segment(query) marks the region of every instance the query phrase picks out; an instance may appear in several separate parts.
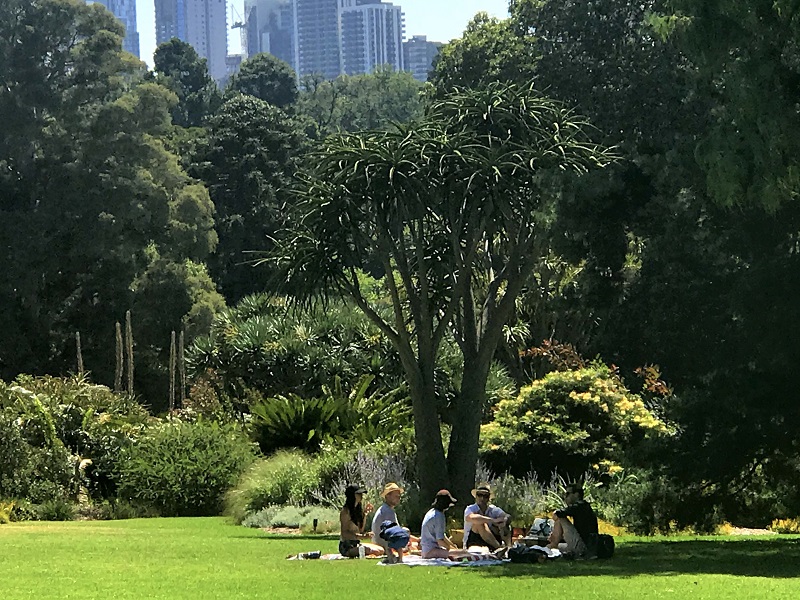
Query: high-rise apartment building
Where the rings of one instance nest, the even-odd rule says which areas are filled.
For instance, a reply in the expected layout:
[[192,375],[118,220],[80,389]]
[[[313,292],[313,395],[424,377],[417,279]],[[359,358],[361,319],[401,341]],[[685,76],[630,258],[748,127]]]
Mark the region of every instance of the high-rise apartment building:
[[139,39],[136,16],[136,0],[87,0],[87,4],[98,3],[103,5],[119,19],[123,24],[125,28],[125,37],[123,40],[123,49],[138,57],[140,56]]
[[404,17],[401,7],[381,0],[245,0],[243,23],[235,25],[244,28],[244,48],[247,56],[267,52],[290,64],[299,76],[318,74],[332,80],[342,74],[354,75],[374,72],[377,66],[388,65],[399,71],[406,69],[403,49]]
[[292,64],[299,77],[309,74],[320,74],[329,79],[334,79],[342,73],[341,54],[341,43],[339,19],[339,0],[293,0],[294,33],[295,43],[294,48],[295,56]]
[[415,79],[422,82],[427,81],[428,75],[439,52],[443,44],[438,42],[434,42],[428,41],[426,36],[417,35],[404,42],[405,70],[410,71]]
[[216,81],[222,81],[227,75],[226,63],[227,49],[227,7],[226,0],[155,0],[156,34],[157,44],[161,44],[173,38],[178,38],[192,45],[200,56],[207,59],[209,73]]
[[374,72],[377,67],[388,65],[399,71],[404,70],[403,38],[404,34],[404,17],[400,7],[380,0],[340,0],[340,22],[342,57],[342,70],[345,74],[354,75]]
[[294,8],[292,0],[245,0],[244,5],[245,16],[243,26],[245,30],[243,41],[245,56],[250,57],[259,53],[268,53],[288,63],[294,67],[295,55],[295,41]]

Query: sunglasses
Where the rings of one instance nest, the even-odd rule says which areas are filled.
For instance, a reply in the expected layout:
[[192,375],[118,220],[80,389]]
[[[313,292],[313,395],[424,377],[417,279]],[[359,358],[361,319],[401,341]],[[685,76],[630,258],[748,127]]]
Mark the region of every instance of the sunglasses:
[[490,496],[490,494],[481,492],[477,493],[476,492],[476,497],[479,498],[489,498]]

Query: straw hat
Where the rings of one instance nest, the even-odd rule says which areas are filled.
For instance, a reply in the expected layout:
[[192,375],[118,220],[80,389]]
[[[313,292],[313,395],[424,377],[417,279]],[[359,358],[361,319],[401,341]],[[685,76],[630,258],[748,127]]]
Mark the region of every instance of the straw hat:
[[394,482],[390,482],[385,485],[380,495],[384,500],[388,494],[392,492],[396,491],[400,492],[400,494],[404,493],[404,489]]
[[474,498],[477,498],[477,493],[483,493],[487,494],[491,497],[493,496],[490,485],[487,483],[480,483],[475,489],[471,490],[471,493]]

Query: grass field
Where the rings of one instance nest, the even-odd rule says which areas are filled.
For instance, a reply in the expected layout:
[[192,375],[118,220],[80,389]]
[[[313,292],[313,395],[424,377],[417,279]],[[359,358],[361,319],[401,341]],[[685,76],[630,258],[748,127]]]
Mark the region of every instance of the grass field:
[[260,531],[229,525],[223,519],[156,519],[106,522],[20,523],[0,525],[0,600],[56,598],[94,599],[123,598],[205,599],[250,598],[311,599],[344,598],[412,598],[416,599],[473,598],[637,598],[800,598],[800,538],[793,536],[762,538],[625,538],[618,541],[616,557],[606,561],[555,561],[542,565],[511,565],[487,568],[381,567],[374,561],[285,561],[286,554],[315,550],[334,552],[338,542],[332,537],[269,536]]

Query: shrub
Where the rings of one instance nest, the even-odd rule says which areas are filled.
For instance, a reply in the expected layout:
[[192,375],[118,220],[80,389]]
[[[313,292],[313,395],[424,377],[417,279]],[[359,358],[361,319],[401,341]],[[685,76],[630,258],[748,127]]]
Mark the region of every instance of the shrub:
[[[338,510],[316,506],[299,507],[295,506],[271,506],[247,516],[241,524],[247,527],[264,528],[275,528],[280,527],[299,528],[305,533],[315,532],[320,534],[327,533],[338,533],[340,527]],[[314,531],[314,519],[317,519],[317,527]]]
[[800,534],[800,519],[796,518],[791,519],[777,519],[772,522],[769,528],[773,532],[785,534]]
[[378,505],[381,501],[379,494],[386,482],[395,481],[406,489],[398,515],[403,523],[418,527],[431,499],[420,499],[413,468],[413,453],[400,443],[378,442],[364,448],[349,448],[325,446],[322,452],[314,456],[298,451],[280,451],[268,458],[257,462],[242,476],[235,488],[226,495],[226,514],[239,524],[252,515],[275,505],[317,505],[338,511],[344,502],[344,489],[349,483],[357,482],[366,486],[368,490],[365,500]]
[[239,476],[254,460],[253,448],[236,425],[223,425],[202,421],[187,423],[176,421],[149,430],[132,446],[123,452],[118,474],[120,498],[152,506],[164,516],[195,516],[220,514],[224,493],[234,485]]
[[560,473],[574,477],[579,476],[593,465],[617,457],[624,446],[649,436],[665,435],[669,432],[667,426],[650,411],[639,396],[631,393],[611,369],[600,363],[573,371],[552,372],[522,389],[516,398],[498,402],[493,421],[481,427],[481,457],[497,472],[511,472],[519,476],[535,470],[541,477],[558,469]]
[[626,471],[613,478],[610,484],[594,490],[593,497],[595,508],[599,514],[614,525],[623,527],[638,535],[650,535],[656,533],[674,533],[689,529],[702,532],[712,532],[724,521],[714,497],[705,494],[699,489],[684,486],[665,473],[653,469]]
[[42,521],[73,521],[77,513],[75,504],[62,498],[55,498],[46,501],[38,505],[35,510],[36,519]]
[[[133,440],[152,421],[145,409],[129,396],[115,394],[106,387],[92,384],[82,376],[63,378],[20,375],[12,386],[0,382],[0,455],[5,458],[0,467],[0,496],[27,498],[36,503],[58,498],[73,498],[82,490],[96,497],[112,497],[115,491],[111,477],[121,450]],[[90,466],[85,470],[77,468],[81,464]]]
[[280,451],[268,458],[256,462],[242,475],[235,487],[225,495],[225,513],[239,524],[248,514],[257,512],[271,505],[298,504],[305,504],[310,498],[311,491],[317,487],[319,482],[319,472],[312,458],[300,451]]
[[4,501],[0,500],[0,524],[5,524],[10,522],[11,518],[12,512],[15,506],[15,501]]

